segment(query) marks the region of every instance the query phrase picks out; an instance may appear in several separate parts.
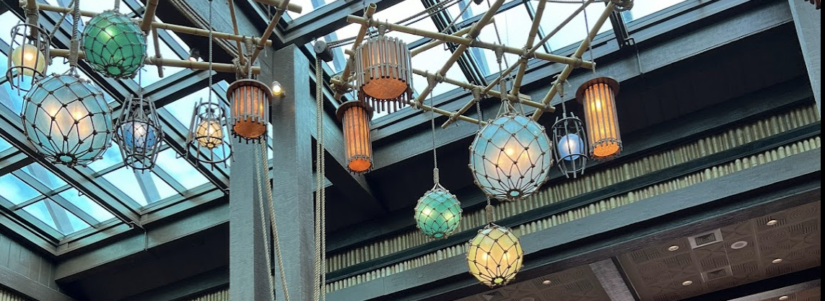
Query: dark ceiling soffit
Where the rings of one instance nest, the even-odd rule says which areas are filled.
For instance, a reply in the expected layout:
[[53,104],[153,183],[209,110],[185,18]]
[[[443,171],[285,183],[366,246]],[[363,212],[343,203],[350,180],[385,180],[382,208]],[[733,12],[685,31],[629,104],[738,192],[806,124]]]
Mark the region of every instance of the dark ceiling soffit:
[[[303,45],[310,42],[314,39],[320,38],[348,25],[346,18],[351,15],[362,15],[365,8],[364,3],[369,2],[377,4],[379,12],[401,2],[401,0],[383,0],[369,1],[347,0],[349,1],[339,0],[326,5],[315,10],[303,16],[288,26],[282,34],[284,37],[280,44],[287,45]],[[306,10],[312,8],[303,8]]]
[[[524,236],[521,240],[525,251],[525,269],[519,274],[519,279],[524,280],[540,277],[561,270],[595,262],[615,256],[616,250],[630,250],[651,244],[655,241],[681,237],[789,208],[821,200],[821,150],[815,150],[748,170],[613,210],[611,214],[594,216]],[[328,298],[339,301],[372,300],[435,300],[456,299],[485,291],[466,271],[466,259],[458,256],[440,262],[397,274],[331,293]],[[429,275],[425,279],[419,275]],[[459,294],[450,294],[456,290]]]
[[[821,268],[815,268],[815,269],[788,276],[796,276],[795,279],[786,279],[789,281],[774,281],[768,280],[755,286],[757,294],[752,295],[731,300],[729,301],[752,301],[777,300],[781,297],[819,288],[821,288]],[[791,285],[768,291],[766,290],[776,286],[776,282],[783,283],[794,283]],[[806,277],[814,277],[813,280],[799,284],[798,279],[803,279]]]
[[[657,22],[647,21],[631,26],[632,36],[641,47],[648,47],[645,42],[652,41],[658,43],[691,39],[693,48],[667,53],[657,52],[645,61],[646,72],[650,72],[747,37],[793,21],[787,9],[787,3],[778,2],[764,3],[764,1],[733,0],[706,2],[688,7],[680,7],[679,14],[661,12],[648,18]],[[379,141],[409,129],[430,122],[427,114],[407,108],[388,117],[380,119],[373,123],[374,141]],[[549,75],[560,73],[565,66],[540,62],[532,62],[525,77],[524,93],[538,97],[543,97],[549,88]],[[610,74],[622,82],[640,76],[639,70],[631,70],[625,67],[619,68],[615,66],[637,66],[637,59],[635,55],[627,54],[615,62],[600,61],[599,71],[620,70],[623,74]],[[471,94],[458,88],[435,98],[436,106],[448,110],[459,108],[471,99]],[[620,48],[609,41],[615,38],[612,33],[600,35],[595,41],[594,54],[598,62],[600,58],[614,57],[620,52]],[[708,35],[698,31],[687,35],[670,35],[669,33],[688,25],[695,28],[725,28],[724,35]],[[586,72],[569,79],[573,86],[583,83],[593,76]],[[735,7],[737,15],[721,21],[714,17]],[[565,53],[571,53],[576,50],[571,47],[561,51]],[[572,101],[571,96],[565,101]],[[554,103],[559,103],[557,98]]]
[[10,269],[4,266],[0,266],[0,287],[8,287],[17,292],[27,297],[36,300],[63,301],[74,301],[74,299],[52,288],[31,279],[20,274],[16,271]]

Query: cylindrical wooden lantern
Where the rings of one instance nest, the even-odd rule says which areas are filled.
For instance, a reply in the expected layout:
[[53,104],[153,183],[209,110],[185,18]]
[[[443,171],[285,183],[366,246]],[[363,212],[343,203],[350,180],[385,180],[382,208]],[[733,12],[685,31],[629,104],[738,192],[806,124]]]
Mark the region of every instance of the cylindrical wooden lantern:
[[583,104],[589,140],[591,144],[590,148],[591,158],[598,160],[608,160],[614,158],[620,154],[623,148],[616,105],[615,98],[619,91],[620,87],[619,83],[614,79],[606,77],[593,79],[581,86],[577,93],[577,98],[579,102]]
[[354,173],[367,173],[372,169],[373,163],[373,157],[370,132],[370,122],[373,113],[371,108],[363,102],[357,101],[351,101],[343,104],[337,112],[338,119],[342,121],[348,165],[348,169]]
[[400,39],[382,36],[377,36],[365,41],[356,51],[355,55],[356,79],[360,98],[370,103],[375,110],[380,112],[386,110],[391,112],[404,107],[412,96],[412,78],[411,55],[407,45]]
[[227,90],[227,97],[231,104],[232,122],[232,131],[234,136],[248,140],[261,140],[266,134],[270,113],[270,105],[274,98],[270,87],[256,80],[240,80],[233,83]]

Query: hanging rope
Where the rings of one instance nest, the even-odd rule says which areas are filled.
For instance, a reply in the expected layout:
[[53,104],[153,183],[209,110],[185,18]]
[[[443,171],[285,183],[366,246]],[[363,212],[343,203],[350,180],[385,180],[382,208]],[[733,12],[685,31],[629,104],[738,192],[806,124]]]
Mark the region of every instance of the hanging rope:
[[[269,275],[272,273],[271,250],[269,241],[270,239],[268,226],[266,220],[266,211],[264,205],[265,201],[263,196],[265,195],[263,188],[262,182],[265,177],[268,182],[268,176],[261,171],[261,164],[255,164],[255,177],[258,190],[258,196],[257,201],[259,208],[260,221],[262,229],[262,234],[263,238],[267,272],[268,277],[269,289],[271,300],[275,301],[275,290],[274,275]],[[255,158],[261,158],[261,152],[257,147],[255,150]]]
[[78,75],[76,68],[78,63],[80,47],[79,38],[80,34],[79,29],[79,23],[81,19],[80,8],[80,0],[75,0],[74,3],[75,5],[73,9],[73,21],[70,56],[70,70],[69,72],[73,75]]
[[[435,125],[436,113],[432,110],[430,110],[431,119],[432,137],[432,143],[434,166],[433,174],[434,180],[435,187],[440,186],[440,174],[438,166],[438,158],[436,138],[436,123]],[[430,107],[435,108],[434,96],[432,95],[435,93],[430,93]],[[429,82],[430,81],[429,85],[434,87],[435,81],[434,75],[428,78]]]
[[316,191],[315,218],[316,251],[315,278],[315,296],[314,300],[325,300],[326,290],[326,243],[325,239],[326,227],[325,203],[326,193],[325,188],[324,131],[323,126],[324,98],[323,89],[324,75],[322,62],[320,58],[316,58],[316,125],[317,129],[316,140],[316,181],[317,187]]
[[[590,58],[591,56],[590,61],[595,61],[594,51],[593,44],[593,39],[590,34],[590,27],[588,13],[586,8],[583,13],[584,13],[584,16],[586,28],[586,35],[588,39],[589,50]],[[597,74],[596,70],[596,66],[595,65],[592,69],[593,74],[595,75]],[[582,0],[582,5],[586,5],[586,0]]]

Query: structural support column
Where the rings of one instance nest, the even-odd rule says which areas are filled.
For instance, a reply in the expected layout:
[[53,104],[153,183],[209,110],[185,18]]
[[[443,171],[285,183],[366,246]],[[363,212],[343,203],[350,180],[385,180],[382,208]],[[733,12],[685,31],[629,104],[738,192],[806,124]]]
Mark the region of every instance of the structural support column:
[[[284,89],[286,96],[275,102],[272,111],[274,166],[273,191],[280,242],[284,260],[284,271],[291,301],[313,300],[314,267],[316,263],[314,238],[314,206],[313,197],[314,181],[312,170],[313,152],[311,130],[315,125],[313,112],[315,107],[310,87],[310,62],[297,46],[290,45],[274,53],[273,57],[261,57],[264,73],[261,78],[266,84],[275,80],[279,81]],[[283,300],[282,287],[277,290],[279,300]],[[275,284],[281,286],[279,277]]]
[[271,274],[266,265],[266,254],[264,245],[263,226],[261,220],[261,213],[258,203],[258,187],[255,182],[256,176],[256,165],[260,165],[260,159],[256,159],[255,150],[261,146],[253,144],[234,143],[234,160],[231,167],[230,180],[230,192],[229,219],[230,231],[229,235],[230,245],[230,300],[271,300],[269,278]]
[[807,1],[797,0],[789,0],[798,35],[807,67],[818,108],[821,118],[821,62],[821,15],[821,11],[817,9]]

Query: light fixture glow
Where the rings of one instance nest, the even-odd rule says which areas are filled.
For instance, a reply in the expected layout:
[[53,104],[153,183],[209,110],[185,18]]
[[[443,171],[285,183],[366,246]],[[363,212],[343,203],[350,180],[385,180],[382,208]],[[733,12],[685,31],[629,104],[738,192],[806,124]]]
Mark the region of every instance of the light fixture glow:
[[769,221],[768,221],[766,225],[769,226],[775,226],[779,224],[779,221],[774,219]]
[[584,106],[590,145],[590,151],[592,159],[607,160],[612,159],[620,154],[623,148],[621,135],[615,98],[619,91],[619,84],[615,79],[603,77],[592,80],[582,85],[577,94],[577,98]]
[[439,185],[420,198],[415,209],[415,218],[417,226],[425,236],[435,239],[445,239],[454,232],[459,227],[462,214],[462,209],[457,197]]
[[11,56],[13,64],[12,67],[22,67],[22,74],[28,76],[33,76],[36,74],[42,74],[45,72],[47,59],[46,59],[44,54],[36,47],[32,45],[23,45],[15,49]]
[[278,97],[282,97],[285,93],[282,85],[278,81],[274,81],[272,84],[272,92],[274,96]]
[[234,136],[248,141],[259,142],[266,137],[267,127],[269,123],[270,113],[270,106],[274,98],[269,88],[264,84],[256,80],[250,80],[248,79],[235,81],[227,90],[227,97],[231,103],[232,125],[232,132]]
[[379,112],[386,111],[392,112],[406,106],[408,100],[412,98],[412,78],[411,53],[406,44],[400,39],[379,35],[363,42],[355,52],[355,69],[359,98],[370,104],[372,108]]
[[140,97],[135,97],[128,100],[124,105],[124,111],[119,123],[115,128],[115,140],[118,144],[123,158],[126,165],[137,170],[149,170],[154,167],[160,150],[163,139],[163,133],[154,104],[151,100]]
[[780,258],[776,258],[778,259],[775,259],[771,262],[774,264],[780,264],[784,262],[784,260]]
[[343,124],[343,128],[346,152],[348,162],[347,166],[350,172],[358,174],[366,173],[372,170],[373,166],[373,154],[370,127],[370,122],[373,113],[371,108],[366,104],[360,101],[350,101],[342,105],[336,113],[338,118]]
[[692,281],[686,281],[681,285],[686,286],[690,286],[694,284],[694,282]]
[[523,251],[518,238],[514,235],[510,229],[493,224],[489,224],[488,226],[479,231],[478,235],[471,241],[468,250],[468,261],[470,272],[475,277],[484,284],[492,288],[504,286],[514,279],[523,266]]
[[108,10],[92,18],[85,26],[83,30],[82,47],[86,55],[86,59],[94,70],[113,78],[133,78],[144,64],[147,56],[147,46],[145,33],[141,30],[139,26],[128,17],[114,10]]
[[673,252],[679,251],[680,249],[680,247],[675,245],[670,247],[669,246],[668,251]]

